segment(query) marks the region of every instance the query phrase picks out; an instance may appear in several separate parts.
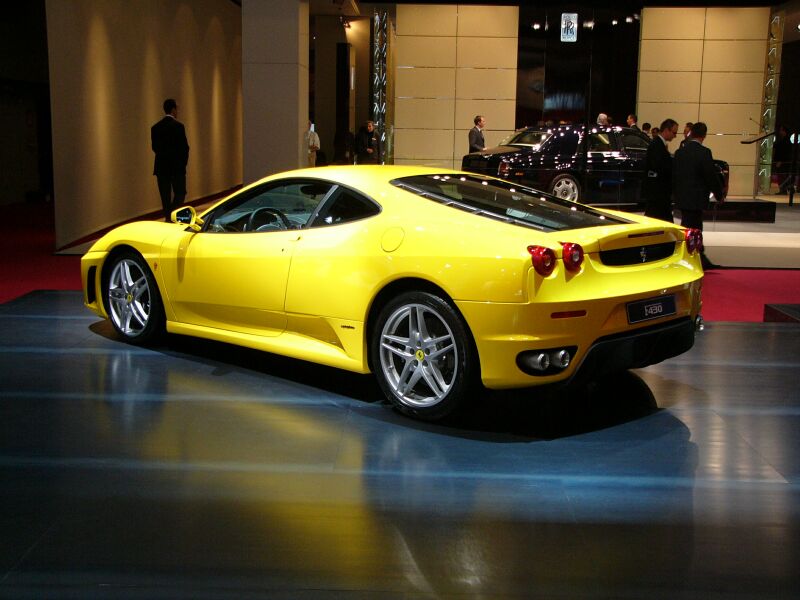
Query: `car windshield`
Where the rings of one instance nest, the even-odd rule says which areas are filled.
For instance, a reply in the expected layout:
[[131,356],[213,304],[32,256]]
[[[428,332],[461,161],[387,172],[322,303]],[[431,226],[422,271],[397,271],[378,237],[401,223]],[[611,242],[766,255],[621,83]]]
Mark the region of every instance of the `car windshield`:
[[560,199],[534,189],[487,177],[463,174],[457,175],[444,174],[440,175],[423,175],[394,179],[391,184],[421,196],[456,208],[488,217],[542,230],[556,231],[604,225],[630,223],[630,221],[603,213],[590,207]]
[[505,138],[501,141],[501,145],[508,145],[532,147],[537,150],[547,138],[550,137],[551,133],[546,131],[520,131],[522,132],[517,132]]

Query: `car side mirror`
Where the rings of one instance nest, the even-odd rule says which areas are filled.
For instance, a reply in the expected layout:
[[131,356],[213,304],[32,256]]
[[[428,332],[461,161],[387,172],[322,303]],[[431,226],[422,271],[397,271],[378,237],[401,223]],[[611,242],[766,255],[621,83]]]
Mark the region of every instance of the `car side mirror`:
[[186,206],[175,210],[171,213],[171,222],[185,224],[195,232],[200,231],[204,222],[196,213],[194,207],[190,206]]

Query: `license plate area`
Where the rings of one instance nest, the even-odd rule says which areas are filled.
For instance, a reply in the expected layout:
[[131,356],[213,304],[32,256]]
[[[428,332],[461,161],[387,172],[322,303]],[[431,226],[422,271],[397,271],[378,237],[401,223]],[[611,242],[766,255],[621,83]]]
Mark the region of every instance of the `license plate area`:
[[676,303],[674,295],[669,295],[632,302],[626,305],[628,321],[631,324],[672,315],[676,314]]

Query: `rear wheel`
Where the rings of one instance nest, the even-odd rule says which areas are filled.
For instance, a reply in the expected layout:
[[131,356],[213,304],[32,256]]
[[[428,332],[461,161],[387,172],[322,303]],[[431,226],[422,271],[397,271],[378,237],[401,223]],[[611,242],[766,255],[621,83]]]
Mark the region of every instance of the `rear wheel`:
[[476,383],[477,359],[471,343],[471,337],[462,318],[451,304],[439,296],[425,292],[406,292],[384,306],[379,314],[370,344],[372,364],[380,386],[393,405],[403,413],[425,420],[441,419],[455,410],[464,400],[472,383]]
[[153,341],[164,332],[165,318],[163,306],[155,279],[143,258],[133,252],[126,252],[113,259],[105,291],[106,304],[111,322],[114,328],[126,341],[137,344],[144,344]]
[[553,179],[551,183],[550,190],[552,194],[560,198],[576,202],[580,202],[580,184],[574,176],[567,174],[562,174]]

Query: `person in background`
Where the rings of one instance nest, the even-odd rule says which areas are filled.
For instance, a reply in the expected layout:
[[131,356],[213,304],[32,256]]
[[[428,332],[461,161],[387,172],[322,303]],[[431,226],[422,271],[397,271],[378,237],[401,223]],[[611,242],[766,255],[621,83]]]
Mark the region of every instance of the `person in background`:
[[658,134],[652,140],[647,150],[646,159],[647,177],[644,183],[644,190],[646,202],[645,216],[673,222],[672,207],[672,163],[673,159],[668,150],[668,143],[676,137],[678,132],[678,123],[672,119],[666,119],[661,123]]
[[691,122],[687,122],[684,127],[683,133],[684,139],[680,142],[680,147],[683,147],[685,145],[691,134],[691,129],[693,125],[693,123]]
[[597,119],[596,124],[604,127],[609,126],[609,118],[607,114],[605,113],[599,113]]
[[[702,144],[707,134],[707,125],[701,121],[692,125],[689,135],[675,154],[673,165],[673,190],[676,206],[681,212],[681,226],[703,230],[703,211],[709,207],[711,193],[720,202],[724,201],[722,185],[713,161],[712,152]],[[716,267],[706,256],[701,248],[701,260],[704,270]]]
[[313,123],[309,119],[307,129],[304,135],[304,140],[308,155],[308,167],[316,167],[317,153],[320,148],[320,140],[318,135],[314,129]]
[[481,115],[476,115],[474,118],[474,127],[470,129],[468,135],[469,149],[469,153],[481,151],[485,149],[485,142],[483,132],[486,122],[485,117]]
[[649,122],[645,122],[642,126],[641,131],[644,133],[649,136],[650,134],[651,125]]
[[627,117],[626,121],[628,126],[629,127],[633,129],[639,130],[639,128],[637,124],[638,120],[637,116],[634,114],[629,114]]
[[382,164],[382,151],[381,142],[378,133],[375,131],[374,122],[370,119],[360,129],[356,137],[356,142],[357,164]]
[[652,138],[653,139],[654,139],[659,136],[660,131],[659,127],[652,127],[650,130],[650,134]]
[[168,222],[173,210],[182,204],[186,196],[186,168],[188,163],[189,147],[185,132],[184,125],[177,120],[178,108],[175,99],[168,99],[163,102],[164,117],[151,127],[151,147],[155,154],[154,169],[165,218]]

